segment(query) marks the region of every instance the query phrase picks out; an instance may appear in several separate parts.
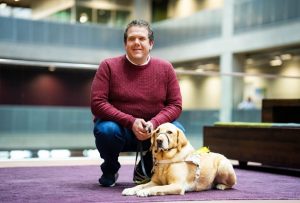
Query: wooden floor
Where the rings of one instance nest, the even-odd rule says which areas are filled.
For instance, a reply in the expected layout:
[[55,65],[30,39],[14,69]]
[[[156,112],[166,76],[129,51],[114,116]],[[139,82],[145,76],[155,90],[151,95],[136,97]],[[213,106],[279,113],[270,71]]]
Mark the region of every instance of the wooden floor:
[[[71,157],[73,158],[57,159],[41,159],[37,158],[18,160],[0,160],[0,167],[34,167],[55,166],[68,166],[77,165],[75,166],[82,165],[100,165],[102,161],[102,160],[97,158],[75,157]],[[292,203],[300,203],[300,200],[232,200],[228,201],[190,201],[189,203],[193,202],[194,203],[287,203],[285,202]],[[135,160],[135,156],[120,156],[119,160],[121,164],[134,164]],[[165,203],[169,203],[167,202],[162,202]],[[233,164],[235,163],[233,160]],[[183,203],[185,202],[180,202]]]

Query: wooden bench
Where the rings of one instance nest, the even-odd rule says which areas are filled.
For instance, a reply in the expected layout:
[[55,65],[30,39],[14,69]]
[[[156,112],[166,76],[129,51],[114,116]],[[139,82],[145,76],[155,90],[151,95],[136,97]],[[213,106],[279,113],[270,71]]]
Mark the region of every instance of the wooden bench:
[[[209,147],[213,151],[221,153],[230,159],[238,160],[241,165],[246,165],[249,161],[254,162],[258,162],[265,165],[280,167],[300,169],[300,127],[296,124],[293,126],[283,124],[291,122],[300,124],[300,99],[286,99],[282,100],[276,99],[270,100],[263,100],[262,117],[262,124],[267,123],[265,122],[278,124],[273,127],[261,125],[256,126],[254,125],[245,126],[241,125],[227,125],[205,126],[203,130],[204,136],[204,145]],[[283,123],[282,127],[278,122]]]

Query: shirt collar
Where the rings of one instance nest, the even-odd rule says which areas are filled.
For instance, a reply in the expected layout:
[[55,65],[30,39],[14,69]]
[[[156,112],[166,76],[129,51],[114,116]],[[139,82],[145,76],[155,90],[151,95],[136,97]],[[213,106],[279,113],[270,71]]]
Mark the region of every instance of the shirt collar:
[[133,62],[129,59],[128,55],[126,53],[126,57],[130,62],[131,63],[134,65],[139,66],[143,66],[148,64],[151,58],[151,57],[152,56],[148,55],[146,62],[142,64],[137,64]]

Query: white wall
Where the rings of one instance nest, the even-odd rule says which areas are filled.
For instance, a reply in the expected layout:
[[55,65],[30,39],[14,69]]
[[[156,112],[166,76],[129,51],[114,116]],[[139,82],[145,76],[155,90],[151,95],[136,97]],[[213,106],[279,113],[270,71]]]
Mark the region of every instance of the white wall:
[[[271,90],[267,92],[268,97],[273,98],[300,98],[300,79],[283,78],[281,79],[271,80],[268,84],[268,89]],[[292,60],[286,63],[286,65],[281,68],[278,69],[278,75],[295,76],[299,76],[300,74],[300,59],[298,58],[299,59]]]
[[[278,98],[287,99],[300,98],[300,79],[286,78],[280,78],[280,76],[300,76],[300,57],[284,62],[284,65],[280,67],[252,67],[245,70],[246,73],[253,74],[267,74],[278,75],[278,78],[268,78],[253,76],[247,76],[242,78],[242,87],[237,87],[243,89],[243,98],[245,99],[250,96],[253,100],[258,108],[260,108],[262,103],[261,102],[262,98]],[[183,107],[185,110],[200,109],[220,109],[221,83],[220,77],[214,76],[192,75],[179,75],[178,77],[183,99]],[[233,79],[240,79],[240,77],[236,77]]]
[[282,66],[270,67],[253,67],[245,72],[247,73],[268,74],[276,75],[279,77],[275,78],[249,77],[244,77],[244,97],[250,96],[254,98],[260,107],[261,100],[260,102],[257,97],[258,96],[256,91],[260,89],[265,91],[264,97],[269,98],[276,98],[289,99],[300,98],[300,79],[290,78],[281,78],[281,76],[300,76],[300,58],[293,58],[293,59],[289,61],[285,61]]
[[182,75],[178,77],[183,99],[183,107],[185,110],[198,109],[218,109],[220,106],[220,78],[218,77],[195,76],[194,76]]

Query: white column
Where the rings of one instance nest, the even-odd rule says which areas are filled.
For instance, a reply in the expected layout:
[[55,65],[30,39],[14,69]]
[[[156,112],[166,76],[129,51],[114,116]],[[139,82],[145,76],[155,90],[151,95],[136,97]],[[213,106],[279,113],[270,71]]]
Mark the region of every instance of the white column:
[[[232,115],[233,101],[232,103],[233,93],[233,88],[232,90],[233,85],[233,81],[232,77],[228,76],[221,76],[221,97],[220,116],[220,121],[231,121]],[[221,54],[220,66],[221,68],[221,73],[227,73],[232,72],[232,53],[228,52]]]
[[151,14],[151,0],[134,0],[133,18],[136,19],[141,19],[145,20],[149,22],[151,22],[152,15]]
[[[222,24],[222,36],[224,43],[223,51],[221,55],[220,62],[220,69],[221,73],[229,73],[233,71],[233,54],[230,48],[230,42],[232,38],[234,26],[233,24],[234,22],[234,0],[224,0]],[[233,78],[229,76],[221,76],[221,96],[220,117],[220,121],[231,121],[232,116],[233,102]]]

